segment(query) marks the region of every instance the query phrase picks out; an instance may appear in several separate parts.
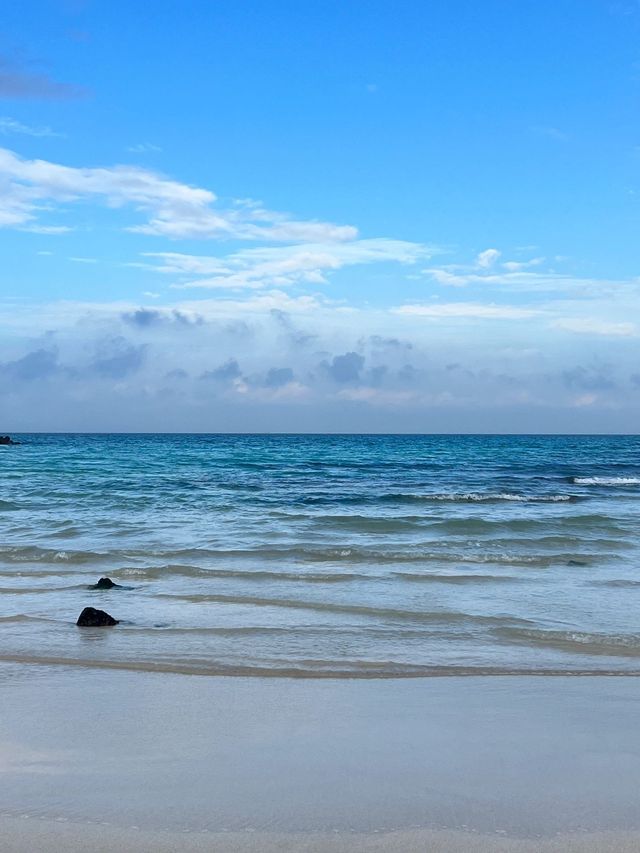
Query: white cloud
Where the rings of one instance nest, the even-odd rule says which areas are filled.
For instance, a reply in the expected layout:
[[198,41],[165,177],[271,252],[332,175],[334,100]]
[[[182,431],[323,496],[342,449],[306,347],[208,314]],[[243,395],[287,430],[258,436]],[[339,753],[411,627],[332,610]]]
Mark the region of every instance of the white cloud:
[[246,288],[281,287],[303,282],[319,284],[324,283],[326,274],[346,266],[386,262],[409,264],[427,256],[435,250],[422,244],[380,238],[339,243],[314,243],[282,247],[267,247],[245,250],[223,257],[196,256],[178,253],[145,253],[144,257],[161,261],[150,266],[156,271],[179,276],[202,276],[172,286],[176,288]]
[[423,304],[412,304],[391,308],[392,313],[406,315],[420,316],[432,318],[496,319],[526,319],[540,313],[532,309],[505,305],[488,304],[469,302],[457,302],[431,305]]
[[610,336],[631,337],[638,335],[638,328],[634,323],[628,322],[619,322],[599,320],[588,318],[562,318],[552,322],[552,327],[579,334],[587,334],[603,336]]
[[493,247],[479,253],[472,263],[457,263],[423,269],[424,273],[442,285],[460,287],[476,283],[505,285],[509,286],[527,284],[550,280],[556,282],[567,277],[552,270],[541,271],[530,269],[543,265],[546,259],[542,257],[535,257],[528,259],[508,260],[500,261],[502,253]]
[[[544,257],[534,257],[528,260],[508,261],[500,262],[491,267],[480,267],[477,262],[470,264],[450,264],[437,267],[423,268],[422,273],[441,285],[451,287],[465,287],[482,286],[484,292],[491,287],[506,289],[512,292],[557,294],[564,292],[583,298],[601,298],[605,297],[618,298],[623,294],[635,295],[636,300],[640,293],[640,279],[613,280],[590,278],[585,278],[559,271],[553,267],[548,265]],[[565,258],[553,258],[558,263],[568,260]]]
[[58,235],[70,233],[73,229],[66,226],[56,226],[38,225],[36,224],[23,227],[21,230],[31,233],[50,235]]
[[538,258],[533,258],[527,261],[507,261],[502,264],[503,268],[510,272],[518,272],[524,269],[534,266],[538,266],[544,263],[546,259],[542,257],[536,257]]
[[10,134],[20,134],[35,137],[59,137],[63,135],[56,132],[47,126],[31,126],[9,117],[0,117],[0,133],[5,135]]
[[163,148],[151,143],[146,142],[133,145],[126,148],[127,151],[133,153],[154,153],[161,152]]
[[213,319],[223,316],[229,318],[243,314],[256,314],[263,315],[274,310],[283,311],[293,314],[307,314],[318,311],[323,305],[317,297],[305,295],[293,297],[283,291],[274,290],[254,295],[247,299],[239,300],[209,299],[185,304],[196,308],[203,316]]
[[484,269],[488,269],[494,265],[501,255],[500,251],[490,248],[479,253],[476,259],[477,266]]
[[456,287],[464,287],[475,284],[503,286],[513,289],[532,290],[549,290],[556,291],[566,286],[572,286],[578,283],[587,283],[588,280],[580,280],[561,274],[546,272],[529,272],[521,269],[517,271],[470,272],[460,271],[460,267],[451,266],[438,268],[429,268],[423,271],[439,284]]
[[39,210],[56,202],[67,203],[93,198],[111,208],[131,207],[149,216],[145,223],[127,227],[129,231],[172,238],[193,238],[259,240],[279,242],[329,242],[355,239],[358,231],[354,227],[313,220],[309,221],[295,220],[287,214],[271,211],[254,202],[244,202],[225,209],[213,208],[217,197],[211,191],[177,182],[152,171],[134,166],[120,165],[104,168],[75,168],[40,160],[26,160],[7,149],[0,148],[0,227],[30,228],[41,227],[35,221]]

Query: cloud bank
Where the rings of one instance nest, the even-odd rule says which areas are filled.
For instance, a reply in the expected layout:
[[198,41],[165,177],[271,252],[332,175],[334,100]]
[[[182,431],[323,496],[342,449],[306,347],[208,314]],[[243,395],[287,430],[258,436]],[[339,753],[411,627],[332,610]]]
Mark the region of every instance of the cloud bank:
[[[24,232],[41,264],[42,290],[71,274],[86,299],[24,299],[16,286],[0,298],[0,401],[3,430],[367,431],[633,431],[640,409],[638,366],[640,280],[598,280],[573,273],[560,258],[547,258],[542,251],[491,247],[468,252],[390,236],[368,236],[352,225],[299,217],[250,201],[222,201],[210,188],[193,186],[136,165],[70,166],[41,159],[27,159],[6,148],[0,148],[0,230]],[[102,233],[119,246],[116,252],[100,251]],[[110,297],[109,286],[122,289],[120,279],[128,281],[126,296]],[[55,241],[64,241],[64,250],[55,251]],[[6,131],[28,133],[9,124]]]

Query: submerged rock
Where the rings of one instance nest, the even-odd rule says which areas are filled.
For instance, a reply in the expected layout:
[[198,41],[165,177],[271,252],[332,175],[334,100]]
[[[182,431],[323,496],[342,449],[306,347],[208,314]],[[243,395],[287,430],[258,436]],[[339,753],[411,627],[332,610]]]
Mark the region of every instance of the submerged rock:
[[76,625],[83,627],[100,627],[117,625],[120,621],[115,619],[103,610],[96,609],[92,607],[85,607],[78,618]]
[[10,436],[6,435],[8,436],[0,436],[0,445],[5,445],[3,446],[12,445],[18,445],[19,443],[20,442],[13,441]]
[[98,582],[88,588],[93,589],[101,589],[122,588],[121,585],[117,584],[107,577],[103,577],[98,580]]

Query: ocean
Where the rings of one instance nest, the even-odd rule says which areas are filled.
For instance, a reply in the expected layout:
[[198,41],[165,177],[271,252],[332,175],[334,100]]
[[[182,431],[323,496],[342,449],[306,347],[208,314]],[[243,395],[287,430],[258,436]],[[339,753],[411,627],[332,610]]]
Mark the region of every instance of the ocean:
[[[379,678],[458,674],[640,674],[640,436],[120,435],[24,434],[20,446],[0,447],[0,660],[53,665],[225,675],[360,678]],[[74,623],[85,605],[104,609],[122,622],[113,629],[80,629]],[[127,589],[89,590],[101,576],[108,576]]]

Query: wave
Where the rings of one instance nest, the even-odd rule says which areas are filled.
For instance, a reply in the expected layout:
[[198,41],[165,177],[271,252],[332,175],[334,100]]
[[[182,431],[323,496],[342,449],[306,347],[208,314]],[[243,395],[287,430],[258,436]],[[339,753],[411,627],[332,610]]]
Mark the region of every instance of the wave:
[[27,614],[15,614],[8,616],[0,616],[0,625],[8,623],[37,622],[58,622],[58,620],[48,617],[44,617]]
[[139,634],[148,634],[156,636],[160,633],[181,636],[191,636],[208,635],[225,637],[282,636],[302,635],[306,637],[317,634],[334,633],[334,629],[317,626],[310,628],[306,626],[300,629],[288,626],[255,626],[251,625],[239,626],[198,626],[192,627],[166,623],[143,624],[128,622],[121,622],[122,630]]
[[640,485],[640,477],[634,476],[593,476],[591,477],[573,477],[572,482],[577,485],[592,485],[619,486]]
[[0,498],[0,511],[16,510],[21,508],[19,504],[15,502],[11,501],[1,500]]
[[[527,494],[507,492],[484,493],[480,492],[461,492],[457,493],[439,492],[430,493],[408,492],[389,492],[373,495],[369,492],[356,492],[358,493],[307,495],[291,502],[300,505],[309,506],[336,505],[340,504],[345,505],[406,504],[410,505],[447,502],[452,503],[491,503],[508,502],[531,503],[561,503],[583,501],[585,496],[569,494]],[[274,502],[274,498],[260,498],[259,503],[270,504]]]
[[[548,519],[509,519],[491,520],[474,517],[468,518],[450,519],[425,515],[381,516],[358,514],[318,514],[271,512],[271,516],[292,521],[306,521],[319,525],[351,530],[358,532],[390,533],[424,529],[426,526],[454,524],[463,527],[466,522],[470,528],[480,525],[495,527],[507,527],[520,526],[531,527],[549,524]],[[473,495],[415,496],[415,502],[446,502],[466,504],[476,502],[512,501],[522,503],[555,503],[575,500],[568,496],[554,496],[546,498],[537,498],[513,495],[494,496]],[[554,519],[553,524],[581,523],[581,516],[570,516]],[[601,522],[610,521],[606,516],[584,516],[590,524],[595,519]],[[618,529],[610,523],[611,530]]]
[[526,518],[491,519],[485,518],[457,518],[433,519],[433,526],[440,530],[445,530],[462,534],[479,534],[505,531],[528,532],[545,531],[549,529],[594,528],[610,534],[627,533],[609,515],[589,514],[562,516],[550,522],[548,519]]
[[581,496],[563,494],[545,495],[530,495],[506,492],[502,493],[480,493],[470,492],[468,493],[450,493],[416,494],[409,493],[391,494],[382,496],[383,500],[394,500],[412,502],[451,502],[456,503],[481,502],[521,502],[526,503],[567,502],[581,500]]
[[611,634],[573,630],[565,631],[511,627],[498,628],[496,634],[512,642],[519,642],[529,645],[534,645],[554,648],[570,652],[574,654],[634,657],[640,657],[640,634]]
[[420,516],[399,518],[378,517],[355,514],[353,515],[308,515],[303,517],[318,525],[328,525],[333,527],[352,530],[356,532],[371,532],[379,534],[386,533],[404,532],[408,530],[418,529],[424,526],[424,522],[430,520]]
[[449,584],[466,584],[489,583],[516,582],[521,582],[522,578],[505,575],[465,574],[448,574],[428,573],[406,572],[392,572],[393,576],[407,581],[416,582],[429,582]]
[[[217,559],[262,559],[270,561],[289,560],[304,563],[357,563],[380,565],[390,565],[406,563],[489,564],[541,567],[567,563],[577,557],[576,552],[545,554],[527,554],[503,551],[472,552],[468,553],[454,552],[448,547],[442,550],[421,550],[417,545],[404,551],[345,547],[339,548],[311,548],[302,546],[298,547],[276,549],[198,552],[198,554],[183,552],[180,556],[190,556]],[[546,537],[536,540],[535,544],[554,545],[575,544],[575,537]],[[511,543],[516,547],[534,544],[529,540],[517,540]],[[620,545],[609,540],[595,540],[589,544]],[[598,555],[602,559],[617,559],[616,553]],[[202,569],[205,576],[208,569]]]
[[86,584],[74,584],[76,585],[62,586],[40,587],[0,587],[0,595],[27,595],[50,594],[55,594],[61,592],[74,590],[87,589]]
[[58,539],[73,539],[83,534],[83,530],[78,527],[73,525],[68,525],[50,533],[51,538]]
[[324,572],[292,571],[279,571],[244,569],[226,569],[204,568],[197,566],[177,564],[160,565],[162,566],[125,568],[111,573],[113,578],[132,577],[138,577],[150,580],[162,579],[176,575],[185,577],[202,578],[235,579],[253,581],[276,581],[299,582],[312,584],[349,582],[354,581],[380,579],[376,575],[354,572]]
[[83,564],[99,562],[104,562],[114,556],[104,552],[84,551],[77,550],[73,551],[52,549],[35,546],[10,546],[8,547],[0,547],[0,561],[22,563],[36,562],[53,563]]
[[[370,573],[362,572],[320,572],[276,570],[226,569],[203,568],[198,566],[174,564],[156,566],[121,568],[110,572],[110,576],[117,581],[136,579],[143,581],[169,580],[173,577],[231,580],[253,582],[304,584],[314,585],[382,582],[394,578],[404,581],[420,583],[436,583],[456,585],[490,583],[520,583],[526,578],[502,574],[458,573],[395,571]],[[0,587],[0,594],[53,594],[66,591],[87,589],[86,583],[60,586],[38,587],[29,586],[15,587]],[[73,576],[77,578],[77,573],[56,573],[52,575],[46,572],[12,573],[0,572],[1,578],[33,578]],[[612,586],[640,586],[640,581],[615,580],[611,581],[593,581],[591,585]],[[466,563],[484,564],[488,562],[516,565],[513,558],[493,560],[465,559]],[[564,561],[567,566],[587,567],[589,563],[583,560],[568,559]],[[529,560],[520,557],[518,565],[536,565],[536,557]],[[548,566],[549,559],[537,558],[540,566]],[[448,562],[464,562],[458,559]]]
[[161,593],[156,597],[199,604],[215,603],[248,605],[262,607],[288,608],[331,613],[339,613],[357,616],[369,616],[381,619],[393,619],[423,622],[454,623],[460,622],[483,625],[530,624],[530,620],[509,616],[499,616],[470,614],[460,611],[425,611],[400,608],[378,607],[362,604],[304,600],[287,598],[223,594],[179,594]]
[[[88,567],[82,574],[88,574],[90,567],[102,572],[108,563],[107,571],[115,577],[163,577],[172,573],[205,577],[210,576],[245,575],[253,570],[218,568],[209,564],[244,560],[293,563],[297,570],[288,572],[291,580],[305,577],[321,581],[339,577],[340,573],[297,571],[298,564],[313,563],[390,565],[406,563],[483,564],[542,567],[589,561],[595,554],[583,554],[573,548],[583,544],[577,536],[538,536],[534,539],[492,539],[487,550],[478,551],[476,542],[473,551],[454,550],[447,541],[439,551],[436,542],[429,543],[431,547],[422,549],[418,543],[404,549],[364,548],[351,546],[315,547],[304,544],[269,548],[226,549],[194,548],[163,550],[132,549],[108,551],[61,551],[33,546],[0,548],[0,564],[16,565],[16,570],[0,569],[0,576],[34,577],[65,576],[77,574],[75,566]],[[618,540],[589,538],[589,547],[620,549],[627,546]],[[520,549],[532,547],[563,548],[567,550],[531,554]],[[614,551],[598,551],[598,560],[616,560],[619,555]],[[369,579],[372,575],[343,571],[343,579]],[[51,571],[27,568],[28,563],[52,566]],[[256,570],[256,577],[261,572],[268,578],[270,570]],[[285,571],[272,573],[286,578]],[[185,560],[195,561],[191,563],[173,562]],[[134,562],[143,565],[126,565]]]
[[279,666],[263,664],[240,664],[212,660],[200,661],[187,660],[177,661],[105,660],[34,654],[28,655],[2,652],[0,656],[0,661],[25,665],[60,667],[74,667],[89,669],[209,676],[305,679],[391,679],[445,677],[578,677],[591,676],[602,677],[615,676],[640,677],[640,670],[607,668],[564,667],[519,667],[480,665],[422,665],[391,661],[347,660],[330,660],[310,659],[286,662]]
[[21,571],[0,569],[0,578],[37,578],[46,578],[50,579],[55,578],[78,577],[77,571],[72,570],[62,571],[56,568],[56,571],[46,570],[37,570]]

